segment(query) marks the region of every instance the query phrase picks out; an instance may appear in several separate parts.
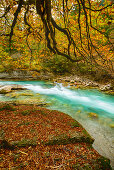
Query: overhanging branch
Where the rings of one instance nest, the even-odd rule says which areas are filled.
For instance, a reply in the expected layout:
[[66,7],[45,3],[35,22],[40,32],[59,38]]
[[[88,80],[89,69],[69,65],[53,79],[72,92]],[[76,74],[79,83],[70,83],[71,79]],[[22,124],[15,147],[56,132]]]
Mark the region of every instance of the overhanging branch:
[[23,2],[23,0],[20,0],[19,3],[18,7],[15,13],[14,14],[14,19],[11,27],[10,36],[9,40],[11,44],[11,39],[13,35],[14,28],[16,24],[18,15],[20,13]]

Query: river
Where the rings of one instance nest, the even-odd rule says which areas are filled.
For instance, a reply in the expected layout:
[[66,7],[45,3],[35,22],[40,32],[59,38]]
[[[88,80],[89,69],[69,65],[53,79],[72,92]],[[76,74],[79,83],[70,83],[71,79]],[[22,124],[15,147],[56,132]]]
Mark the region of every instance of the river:
[[[110,95],[107,95],[100,92],[95,89],[89,90],[76,89],[74,90],[69,87],[71,86],[65,87],[63,87],[63,85],[58,83],[54,83],[54,84],[48,82],[40,81],[0,81],[0,85],[13,84],[17,84],[22,85],[35,93],[40,93],[43,100],[44,99],[49,105],[47,106],[49,109],[58,110],[68,114],[75,119],[81,123],[82,125],[95,140],[94,144],[93,142],[93,147],[102,155],[110,159],[111,161],[111,165],[114,169],[114,159],[113,161],[114,155],[114,128],[110,127],[114,125],[114,96]],[[12,98],[4,96],[5,95],[0,95],[0,101],[6,101],[13,100]],[[91,113],[94,113],[95,116],[91,116]]]

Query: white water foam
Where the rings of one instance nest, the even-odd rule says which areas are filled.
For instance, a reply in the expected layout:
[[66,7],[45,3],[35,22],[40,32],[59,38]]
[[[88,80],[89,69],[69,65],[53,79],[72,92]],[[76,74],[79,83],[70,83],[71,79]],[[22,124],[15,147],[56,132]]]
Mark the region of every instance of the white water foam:
[[29,85],[31,84],[24,86],[31,90],[35,92],[36,93],[38,93],[46,95],[52,95],[62,97],[60,98],[68,100],[74,104],[77,103],[75,104],[80,104],[88,106],[88,107],[100,109],[109,113],[113,115],[114,113],[114,103],[106,101],[107,100],[103,100],[103,97],[96,95],[89,95],[85,94],[80,91],[73,91],[67,88],[62,86],[61,84],[57,84],[57,85],[51,88],[43,88],[42,86],[38,85]]

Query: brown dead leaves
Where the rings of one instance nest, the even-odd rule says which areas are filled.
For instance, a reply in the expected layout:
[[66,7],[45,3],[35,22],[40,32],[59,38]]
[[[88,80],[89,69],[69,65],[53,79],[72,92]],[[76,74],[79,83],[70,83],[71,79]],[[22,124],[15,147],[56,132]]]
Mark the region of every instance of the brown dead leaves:
[[1,136],[1,141],[4,140],[8,141],[11,144],[15,146],[15,149],[13,150],[1,148],[0,159],[0,168],[19,169],[31,170],[42,169],[40,170],[60,169],[58,170],[66,169],[66,170],[83,168],[98,169],[102,168],[101,164],[97,162],[97,158],[100,158],[100,156],[91,146],[91,145],[84,142],[80,142],[72,143],[72,141],[67,144],[62,143],[58,145],[57,144],[51,145],[45,145],[45,143],[52,139],[56,138],[62,141],[62,137],[69,139],[73,135],[81,134],[85,135],[83,132],[84,130],[82,126],[69,116],[63,113],[56,111],[52,111],[45,108],[41,108],[36,106],[22,105],[18,106],[12,106],[15,110],[5,108],[0,110],[1,127],[0,131],[2,135]]

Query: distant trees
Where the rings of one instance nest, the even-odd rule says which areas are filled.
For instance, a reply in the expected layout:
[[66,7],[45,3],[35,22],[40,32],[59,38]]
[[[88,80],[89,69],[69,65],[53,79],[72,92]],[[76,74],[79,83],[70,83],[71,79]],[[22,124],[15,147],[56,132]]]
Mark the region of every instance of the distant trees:
[[[24,43],[28,46],[30,54],[35,56],[34,50],[32,49],[36,48],[36,44],[38,47],[40,42],[43,42],[42,47],[44,48],[45,41],[49,50],[53,53],[65,57],[69,60],[73,62],[84,62],[103,66],[106,65],[110,65],[110,69],[112,69],[112,58],[113,42],[110,35],[112,30],[113,21],[112,20],[112,9],[113,3],[109,0],[100,1],[84,0],[36,0],[1,0],[0,4],[1,14],[0,16],[1,20],[1,37],[9,37],[9,49],[14,48],[13,42],[15,45],[15,49],[17,44],[13,41],[15,41],[13,37],[19,37],[20,44]],[[20,45],[20,51],[26,46],[21,47]]]

